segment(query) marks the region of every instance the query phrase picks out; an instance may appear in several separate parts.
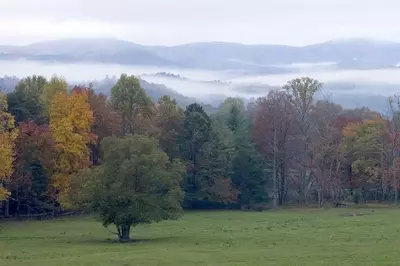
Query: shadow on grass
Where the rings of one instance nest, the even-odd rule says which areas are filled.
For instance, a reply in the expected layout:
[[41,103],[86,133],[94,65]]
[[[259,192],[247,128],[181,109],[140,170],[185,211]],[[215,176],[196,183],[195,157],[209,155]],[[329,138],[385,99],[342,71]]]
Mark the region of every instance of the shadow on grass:
[[[28,236],[30,235],[20,236],[4,236],[0,235],[0,241],[46,241],[62,243],[73,244],[114,244],[112,243],[124,244],[119,241],[116,235],[114,236],[110,235],[109,237],[105,238],[100,238],[92,234],[76,235],[77,236],[68,235],[62,233],[58,235]],[[164,236],[158,237],[140,238],[136,238],[133,234],[130,241],[123,242],[129,244],[137,244],[150,242],[151,243],[166,243],[179,241],[179,240],[185,238],[181,236]]]
[[66,239],[65,237],[55,236],[0,236],[0,240],[10,241],[17,240],[45,240]]
[[120,242],[115,235],[115,238],[110,237],[105,239],[96,238],[92,238],[68,239],[70,240],[66,242],[68,243],[81,244],[131,244],[152,243],[167,243],[180,241],[183,237],[177,236],[156,237],[152,238],[136,238],[132,237],[131,240],[124,242]]

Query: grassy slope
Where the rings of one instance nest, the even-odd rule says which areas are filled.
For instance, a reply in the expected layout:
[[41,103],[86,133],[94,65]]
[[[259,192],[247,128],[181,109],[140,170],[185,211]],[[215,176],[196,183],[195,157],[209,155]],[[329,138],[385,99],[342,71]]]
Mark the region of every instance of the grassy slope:
[[131,234],[138,242],[126,244],[119,244],[112,241],[114,237],[90,217],[38,222],[23,222],[3,224],[0,234],[0,264],[9,266],[22,265],[37,266],[62,265],[116,265],[120,266],[137,265],[252,265],[398,265],[400,258],[400,211],[392,209],[376,209],[373,213],[371,209],[357,210],[369,215],[355,217],[342,215],[356,210],[343,209],[333,210],[288,210],[273,212],[254,213],[238,212],[216,212],[188,213],[182,220],[164,222],[157,224],[138,226]]

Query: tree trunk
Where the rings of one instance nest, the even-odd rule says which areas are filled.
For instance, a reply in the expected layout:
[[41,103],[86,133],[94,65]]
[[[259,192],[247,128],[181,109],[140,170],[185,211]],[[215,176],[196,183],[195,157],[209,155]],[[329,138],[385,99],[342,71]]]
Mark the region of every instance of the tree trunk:
[[5,203],[5,209],[4,213],[6,218],[10,216],[9,211],[9,202],[10,202],[8,198]]
[[274,140],[273,138],[274,144],[273,161],[273,202],[274,208],[277,208],[277,170],[277,164],[276,162],[277,158],[276,154],[277,150],[276,137],[276,130],[274,127]]
[[305,164],[302,170],[303,188],[303,197],[304,203],[307,207],[308,203],[308,198],[307,200],[308,193],[307,176],[307,161],[306,163],[307,157],[307,146],[306,146],[303,153],[303,158],[304,162],[303,163]]
[[394,167],[393,179],[394,195],[394,204],[397,205],[398,203],[398,184],[397,180],[396,171]]
[[56,204],[54,199],[53,198],[52,205],[52,216],[54,219],[55,215],[55,208],[56,210],[55,205]]
[[319,208],[322,208],[323,204],[323,202],[322,189],[319,187],[317,191],[318,193],[318,204]]
[[280,199],[280,205],[283,205],[286,201],[286,181],[286,172],[285,168],[284,159],[281,159],[280,166],[281,171],[280,172],[281,177],[280,186],[280,196],[281,194],[279,201]]
[[394,148],[392,151],[393,155],[392,162],[393,173],[393,177],[394,195],[394,204],[397,205],[398,203],[398,185],[396,163],[396,151]]
[[130,239],[130,225],[122,225],[117,227],[118,229],[118,237],[120,242],[128,242]]
[[307,181],[308,177],[307,168],[305,168],[303,173],[304,175],[304,179],[303,177],[304,183],[304,189],[303,193],[304,201],[305,206],[308,206],[308,199],[309,185]]
[[[397,157],[398,133],[398,123],[398,117],[397,115],[395,116],[392,108],[392,123],[391,122],[392,128],[392,132],[394,135],[392,150],[392,162],[393,176],[394,196],[394,204],[397,205],[398,203],[398,189],[397,168],[396,161],[397,163]],[[392,104],[391,99],[389,102],[391,107],[392,107]],[[397,96],[397,104],[399,104],[398,98]],[[396,117],[397,117],[397,121],[395,121],[395,117]]]
[[92,165],[96,166],[99,165],[100,156],[99,149],[99,145],[100,145],[97,141],[95,144],[91,145],[91,155],[90,155],[91,157]]
[[17,204],[16,209],[16,216],[19,217],[20,215],[20,198],[19,191],[19,187],[17,187],[16,192],[16,200]]

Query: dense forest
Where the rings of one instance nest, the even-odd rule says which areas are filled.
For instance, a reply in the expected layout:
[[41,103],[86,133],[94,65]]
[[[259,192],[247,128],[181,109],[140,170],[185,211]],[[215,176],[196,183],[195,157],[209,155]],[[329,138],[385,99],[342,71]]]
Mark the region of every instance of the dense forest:
[[[324,85],[318,81],[307,77],[291,80],[279,90],[271,91],[264,97],[258,98],[247,106],[238,98],[227,98],[216,111],[208,112],[199,103],[191,103],[183,110],[172,97],[166,95],[154,102],[145,91],[136,77],[123,74],[111,88],[108,95],[100,93],[91,86],[73,86],[61,77],[54,76],[49,80],[41,76],[22,78],[11,92],[0,94],[0,195],[2,200],[1,213],[3,217],[21,217],[47,213],[54,215],[68,210],[89,208],[101,214],[104,225],[123,223],[117,221],[129,219],[128,225],[176,217],[182,208],[193,209],[217,209],[227,208],[260,210],[286,204],[303,204],[321,206],[328,202],[392,201],[397,204],[399,186],[398,157],[400,137],[400,97],[396,95],[388,99],[388,113],[383,115],[365,108],[347,110],[328,100],[316,101],[314,96]],[[121,237],[125,234],[121,226]],[[136,214],[140,208],[142,215]],[[125,216],[119,218],[121,211]]]

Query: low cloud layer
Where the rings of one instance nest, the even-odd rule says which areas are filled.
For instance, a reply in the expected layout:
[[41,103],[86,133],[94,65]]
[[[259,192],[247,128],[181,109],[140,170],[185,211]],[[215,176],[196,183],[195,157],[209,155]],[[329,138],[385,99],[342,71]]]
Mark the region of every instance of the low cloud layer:
[[108,37],[125,39],[142,44],[160,44],[171,45],[201,41],[223,41],[247,43],[273,43],[303,45],[336,38],[367,37],[400,41],[400,28],[396,27],[400,2],[396,0],[379,1],[375,0],[282,0],[278,1],[268,0],[249,0],[245,1],[219,0],[148,0],[144,1],[118,0],[67,0],[11,0],[0,0],[0,35],[2,44],[21,44],[52,39],[76,37]]

